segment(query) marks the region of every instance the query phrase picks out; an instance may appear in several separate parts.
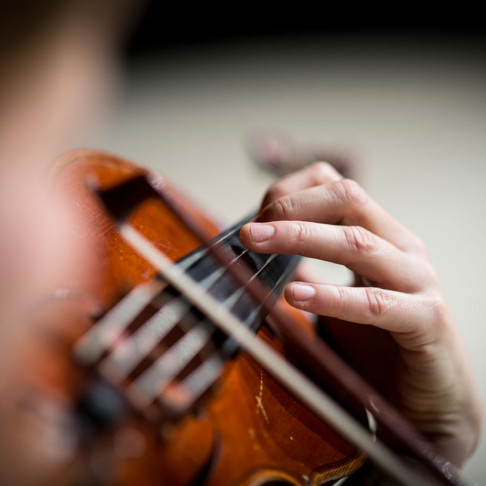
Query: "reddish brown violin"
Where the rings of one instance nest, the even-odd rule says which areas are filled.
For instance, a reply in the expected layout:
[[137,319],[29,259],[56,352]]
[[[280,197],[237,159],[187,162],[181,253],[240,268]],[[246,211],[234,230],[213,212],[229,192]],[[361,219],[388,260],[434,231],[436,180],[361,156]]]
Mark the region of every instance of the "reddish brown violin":
[[[274,290],[282,287],[293,264],[284,257],[251,255],[238,243],[238,226],[221,234],[217,224],[160,177],[106,153],[79,151],[66,154],[53,168],[52,183],[55,190],[65,191],[72,206],[73,224],[80,246],[79,272],[63,283],[33,311],[35,335],[29,343],[29,360],[17,383],[15,405],[9,416],[26,426],[17,426],[6,448],[14,455],[20,450],[32,474],[16,466],[3,475],[9,480],[27,484],[262,485],[320,485],[348,476],[361,467],[367,454],[377,462],[387,462],[388,453],[373,449],[361,452],[373,439],[362,439],[359,430],[350,445],[351,432],[339,422],[328,426],[322,419],[331,417],[318,381],[334,366],[334,358],[326,356],[305,316],[279,301],[273,314],[273,327],[258,327],[262,318],[273,306]],[[354,375],[344,373],[344,394],[356,393],[349,408],[371,407],[369,390],[354,384]],[[245,332],[231,334],[214,323],[226,320],[242,324]],[[257,342],[245,348],[247,335],[258,330]],[[123,238],[133,233],[141,236],[141,243],[130,244]],[[390,431],[400,427],[383,415],[379,416]],[[403,484],[413,484],[414,475],[404,471]],[[385,469],[401,468],[392,458]],[[415,436],[405,433],[404,443],[414,442]],[[275,354],[276,366],[263,357]],[[256,350],[265,347],[261,361]],[[290,391],[280,383],[288,378]],[[275,366],[278,380],[268,370]],[[307,375],[314,377],[306,389]],[[197,300],[209,294],[207,303]],[[152,249],[144,254],[146,241]]]
[[[22,398],[28,414],[42,413],[36,408],[56,411],[64,425],[53,431],[55,441],[71,440],[72,451],[62,459],[53,460],[53,467],[46,475],[46,483],[77,482],[119,484],[215,485],[238,484],[319,484],[348,475],[362,464],[364,456],[289,394],[245,352],[226,363],[214,382],[210,380],[200,405],[173,421],[156,396],[147,411],[144,403],[139,409],[127,398],[126,403],[115,395],[129,393],[161,358],[184,337],[181,328],[159,333],[151,345],[146,345],[146,356],[128,366],[130,343],[177,297],[164,293],[164,284],[155,278],[157,271],[124,242],[99,201],[87,186],[87,180],[95,180],[102,187],[110,187],[144,172],[130,163],[106,154],[90,152],[72,152],[57,162],[52,175],[53,188],[68,192],[73,212],[73,229],[79,231],[80,273],[67,282],[61,282],[52,297],[43,302],[35,312],[37,327],[32,359],[35,369],[29,370],[28,390]],[[154,201],[148,201],[134,213],[130,221],[172,261],[179,260],[202,244],[169,209]],[[72,352],[87,343],[89,334],[109,322],[117,308],[124,327],[122,332],[116,329],[107,331],[113,338],[85,368]],[[220,234],[218,225],[163,179],[157,177],[157,184],[212,236]],[[196,371],[210,352],[202,346],[200,356],[179,372],[186,377]],[[30,447],[43,447],[44,435],[27,439]],[[100,388],[99,374],[117,390]],[[275,341],[267,329],[262,328],[260,334],[270,341]],[[100,341],[108,339],[102,332],[95,336]],[[109,411],[93,402],[102,401]],[[116,368],[117,362],[123,362],[121,371]]]

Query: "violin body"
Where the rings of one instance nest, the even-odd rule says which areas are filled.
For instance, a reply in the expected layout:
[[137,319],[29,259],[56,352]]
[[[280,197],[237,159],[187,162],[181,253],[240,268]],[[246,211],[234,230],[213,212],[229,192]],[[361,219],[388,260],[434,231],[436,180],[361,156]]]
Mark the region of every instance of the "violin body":
[[[178,421],[154,425],[135,413],[116,420],[100,432],[86,438],[76,421],[80,392],[92,376],[94,371],[80,366],[72,356],[73,345],[131,289],[156,277],[156,270],[126,244],[92,192],[87,188],[87,180],[94,179],[102,187],[108,187],[144,171],[132,163],[108,154],[88,151],[69,152],[55,163],[51,176],[52,188],[63,193],[72,210],[72,229],[79,243],[78,273],[72,273],[32,312],[31,336],[25,341],[29,359],[15,377],[14,396],[8,416],[19,425],[3,440],[5,449],[23,454],[34,473],[28,474],[13,466],[10,478],[22,478],[16,484],[61,484],[223,485],[305,484],[319,485],[347,476],[359,468],[364,460],[364,456],[319,419],[290,394],[250,357],[243,352],[227,363],[217,386],[196,409]],[[175,262],[202,244],[167,207],[150,201],[134,213],[130,223]],[[208,234],[215,236],[220,232],[219,225],[161,177],[150,174],[160,188],[178,201],[186,213],[204,226]],[[265,326],[258,332],[278,350],[282,347],[269,330]],[[287,306],[309,332],[314,332],[303,314]],[[31,426],[43,413],[52,419],[40,419],[44,427]],[[42,465],[37,464],[35,455],[40,449]],[[53,451],[48,450],[49,439],[54,442]]]

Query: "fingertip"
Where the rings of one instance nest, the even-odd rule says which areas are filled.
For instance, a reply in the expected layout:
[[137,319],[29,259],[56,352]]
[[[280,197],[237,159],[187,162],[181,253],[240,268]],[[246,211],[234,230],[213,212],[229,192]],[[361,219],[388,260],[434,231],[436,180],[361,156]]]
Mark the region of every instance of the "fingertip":
[[246,246],[248,246],[249,241],[250,243],[249,231],[249,227],[248,229],[249,223],[248,223],[246,224],[245,224],[240,228],[239,237],[242,243]]
[[310,284],[304,283],[297,283],[295,282],[288,285],[285,290],[285,295],[288,301],[292,304],[300,306],[308,304],[316,295],[316,290],[314,286]]
[[240,233],[243,237],[245,242],[249,244],[256,243],[261,243],[267,241],[273,237],[275,233],[275,227],[269,224],[253,223],[247,223],[242,229]]

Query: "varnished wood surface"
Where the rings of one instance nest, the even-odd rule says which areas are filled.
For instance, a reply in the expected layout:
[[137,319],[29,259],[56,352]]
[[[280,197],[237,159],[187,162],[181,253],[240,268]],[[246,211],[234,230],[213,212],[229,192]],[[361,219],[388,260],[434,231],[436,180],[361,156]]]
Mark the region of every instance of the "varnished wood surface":
[[[235,485],[256,485],[278,480],[285,484],[320,484],[347,475],[361,465],[363,456],[318,419],[291,396],[249,357],[243,353],[227,366],[218,388],[196,415],[192,414],[179,423],[157,430],[135,417],[121,424],[84,450],[61,460],[46,475],[46,484],[54,478],[61,484],[83,476],[91,479],[103,476],[108,484],[133,485],[189,485],[204,476],[202,484],[210,486]],[[69,152],[57,161],[52,172],[51,182],[53,190],[64,192],[72,213],[72,228],[79,242],[79,274],[73,274],[48,296],[33,315],[41,339],[32,339],[31,354],[20,373],[39,396],[44,396],[69,410],[87,374],[71,360],[70,347],[95,321],[97,315],[103,314],[134,286],[153,277],[155,270],[123,242],[86,185],[87,180],[92,179],[102,186],[109,186],[141,171],[138,167],[110,154],[86,151]],[[151,200],[133,215],[133,225],[174,261],[200,245],[167,209]],[[211,236],[220,233],[217,225],[160,176],[157,183],[179,201],[190,215],[203,223]],[[20,431],[25,447],[34,447],[39,438],[29,437],[29,431]],[[270,332],[262,330],[260,335],[271,341]]]

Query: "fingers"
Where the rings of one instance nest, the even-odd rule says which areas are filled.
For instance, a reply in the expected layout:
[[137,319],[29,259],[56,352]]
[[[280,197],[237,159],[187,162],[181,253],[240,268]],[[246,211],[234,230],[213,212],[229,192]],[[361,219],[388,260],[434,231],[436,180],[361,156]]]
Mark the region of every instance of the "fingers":
[[327,164],[310,166],[307,170],[293,175],[272,186],[265,197],[262,211],[256,220],[263,222],[288,220],[299,221],[309,221],[333,224],[351,225],[360,226],[372,232],[403,250],[424,256],[425,250],[423,245],[417,237],[399,223],[377,203],[368,196],[365,192],[356,182],[344,179]]
[[298,192],[311,187],[318,186],[342,179],[342,176],[329,164],[325,162],[317,162],[306,168],[281,179],[275,183],[271,185],[264,197],[261,207],[262,210],[269,204],[281,197],[290,194]]
[[408,341],[411,347],[421,347],[433,341],[440,330],[437,325],[437,305],[433,298],[368,287],[360,288],[353,288],[328,284],[311,284],[300,282],[293,282],[286,287],[285,295],[290,304],[303,310],[321,315],[359,324],[371,325],[395,333],[401,334],[400,343],[406,347]]
[[280,221],[271,223],[251,223],[244,226],[239,234],[243,243],[251,250],[264,253],[296,254],[344,265],[359,275],[385,288],[407,292],[416,292],[435,282],[433,270],[427,263],[401,251],[391,244],[362,227],[354,226],[340,226],[298,221]]

